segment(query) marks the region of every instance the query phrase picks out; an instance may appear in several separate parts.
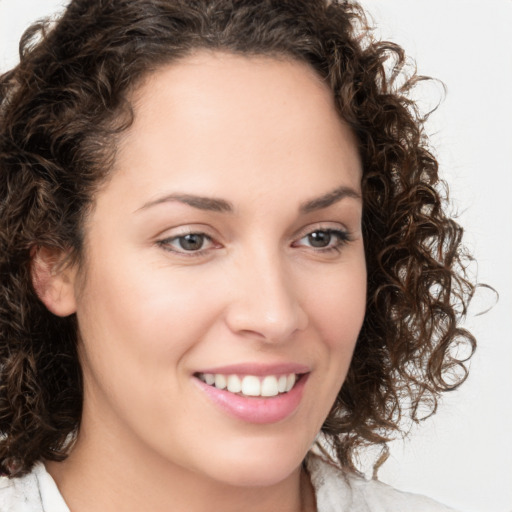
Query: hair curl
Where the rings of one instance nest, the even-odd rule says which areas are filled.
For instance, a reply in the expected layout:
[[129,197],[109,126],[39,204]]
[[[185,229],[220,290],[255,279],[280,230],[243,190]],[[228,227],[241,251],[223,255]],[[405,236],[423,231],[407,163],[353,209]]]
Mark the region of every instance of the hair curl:
[[363,227],[368,273],[367,311],[348,375],[322,430],[343,467],[355,469],[357,448],[373,443],[383,444],[402,429],[402,417],[418,420],[426,403],[427,415],[434,412],[440,393],[454,389],[466,378],[466,357],[458,356],[461,346],[474,353],[475,339],[458,325],[474,289],[466,274],[461,227],[446,213],[447,197],[424,131],[424,121],[409,93],[421,78],[407,70],[405,55],[400,46],[375,39],[362,9],[354,0],[73,0],[57,22],[38,22],[28,29],[20,42],[20,64],[0,77],[0,433],[0,471],[15,476],[25,473],[38,459],[61,460],[67,455],[69,436],[80,427],[82,401],[82,378],[77,352],[77,323],[74,315],[62,319],[51,314],[38,299],[31,282],[31,255],[37,246],[68,250],[71,258],[80,261],[84,219],[98,186],[107,178],[115,157],[116,137],[132,120],[128,94],[150,72],[197,49],[221,50],[238,54],[286,57],[309,63],[332,90],[339,113],[356,134],[363,163]]

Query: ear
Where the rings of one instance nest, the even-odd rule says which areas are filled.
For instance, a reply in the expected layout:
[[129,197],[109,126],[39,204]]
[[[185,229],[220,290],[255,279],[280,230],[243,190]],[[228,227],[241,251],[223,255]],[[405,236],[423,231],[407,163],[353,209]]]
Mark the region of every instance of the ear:
[[31,252],[31,275],[34,288],[40,300],[44,303],[48,310],[58,316],[64,317],[73,314],[76,310],[75,288],[76,272],[75,265],[63,265],[64,260],[68,254],[59,249],[44,247],[34,247]]

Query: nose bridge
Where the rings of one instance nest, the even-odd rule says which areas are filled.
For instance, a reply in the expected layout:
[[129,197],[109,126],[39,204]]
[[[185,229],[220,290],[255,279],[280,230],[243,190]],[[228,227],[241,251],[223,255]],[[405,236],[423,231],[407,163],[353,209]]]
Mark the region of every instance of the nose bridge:
[[251,333],[270,342],[284,341],[297,330],[303,330],[308,322],[305,312],[302,308],[298,294],[290,275],[286,260],[280,251],[259,243],[257,247],[244,253],[236,263],[236,280],[232,283],[236,288],[228,315],[228,321],[232,330],[239,332]]

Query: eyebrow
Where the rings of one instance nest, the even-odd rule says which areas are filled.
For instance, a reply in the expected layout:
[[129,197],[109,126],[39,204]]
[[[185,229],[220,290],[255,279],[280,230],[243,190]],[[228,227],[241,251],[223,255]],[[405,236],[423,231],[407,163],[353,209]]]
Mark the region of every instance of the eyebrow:
[[140,208],[137,211],[143,210],[156,205],[168,202],[179,202],[201,210],[223,213],[232,213],[234,210],[232,203],[228,201],[221,199],[200,196],[188,194],[175,193],[156,199],[145,204]]
[[302,215],[326,208],[334,204],[343,199],[348,197],[360,200],[362,195],[352,188],[345,186],[341,186],[317,198],[312,199],[301,204],[299,211]]
[[[234,208],[231,202],[223,199],[213,198],[188,194],[174,193],[169,194],[146,203],[136,211],[144,210],[156,205],[168,202],[179,202],[201,210],[222,213],[234,213]],[[319,197],[306,201],[300,205],[299,211],[302,215],[326,208],[347,197],[357,199],[361,199],[361,195],[352,188],[345,186],[341,186]]]

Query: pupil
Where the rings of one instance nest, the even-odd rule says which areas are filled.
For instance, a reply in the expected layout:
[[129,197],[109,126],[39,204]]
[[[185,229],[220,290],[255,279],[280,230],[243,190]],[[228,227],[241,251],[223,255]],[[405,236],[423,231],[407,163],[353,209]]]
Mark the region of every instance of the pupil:
[[308,235],[308,239],[311,246],[316,247],[324,247],[328,246],[331,240],[331,234],[326,231],[317,231]]
[[179,238],[179,242],[182,249],[191,251],[201,249],[203,242],[203,236],[199,234],[190,234]]

